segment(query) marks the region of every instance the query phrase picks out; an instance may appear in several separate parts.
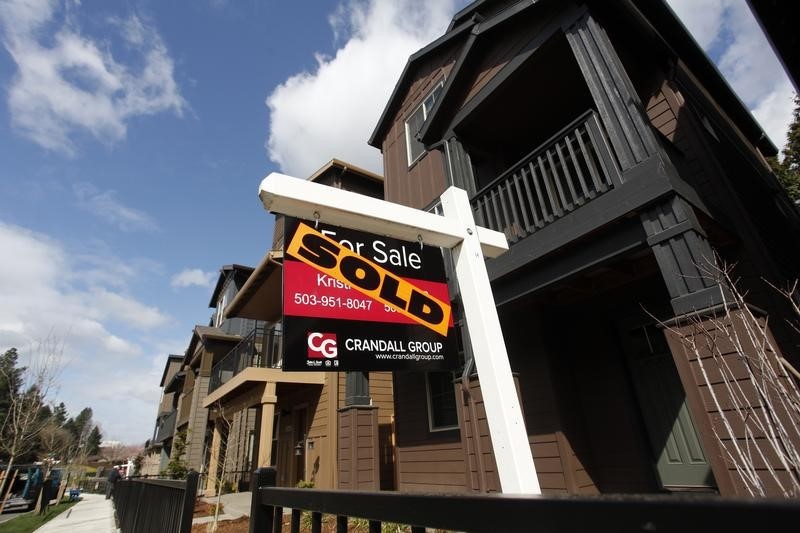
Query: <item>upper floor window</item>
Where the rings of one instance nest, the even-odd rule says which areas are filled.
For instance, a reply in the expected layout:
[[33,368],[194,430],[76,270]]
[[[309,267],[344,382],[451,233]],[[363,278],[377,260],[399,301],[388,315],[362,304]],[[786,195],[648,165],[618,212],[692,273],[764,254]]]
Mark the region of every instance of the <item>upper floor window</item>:
[[408,160],[408,164],[411,165],[425,153],[424,145],[415,138],[423,125],[433,107],[441,92],[443,87],[443,81],[440,81],[417,108],[414,111],[405,122]]
[[226,281],[223,289],[217,301],[217,307],[215,315],[214,326],[219,328],[225,320],[224,315],[227,306],[233,299],[236,294],[236,286],[230,276]]

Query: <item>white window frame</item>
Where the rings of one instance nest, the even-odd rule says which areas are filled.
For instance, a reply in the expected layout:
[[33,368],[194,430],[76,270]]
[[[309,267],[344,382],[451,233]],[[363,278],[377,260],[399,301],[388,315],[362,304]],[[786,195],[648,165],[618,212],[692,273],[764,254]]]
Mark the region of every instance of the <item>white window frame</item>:
[[423,115],[423,124],[427,119],[430,112],[436,101],[435,95],[437,91],[443,87],[444,80],[442,79],[429,91],[423,100],[407,117],[404,124],[405,128],[407,155],[408,167],[412,166],[415,162],[422,158],[427,152],[423,145],[421,151],[416,157],[412,159],[412,142],[420,144],[415,137],[418,131],[412,132],[409,127],[409,122],[411,118],[415,116],[421,108]]
[[[429,373],[425,373],[426,393],[426,399],[428,419],[428,426],[429,432],[451,431],[459,428],[458,421],[458,416],[456,416],[456,421],[455,425],[434,427],[433,423],[434,419],[433,412],[433,402],[430,385]],[[458,403],[456,400],[455,405],[458,410]],[[455,389],[453,393],[455,396]],[[453,375],[451,371],[451,376]]]

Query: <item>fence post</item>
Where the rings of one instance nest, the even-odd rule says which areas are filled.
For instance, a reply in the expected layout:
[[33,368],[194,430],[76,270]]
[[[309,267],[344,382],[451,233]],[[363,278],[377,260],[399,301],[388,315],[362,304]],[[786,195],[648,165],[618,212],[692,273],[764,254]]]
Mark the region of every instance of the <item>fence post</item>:
[[249,527],[249,533],[273,533],[273,522],[274,506],[261,505],[260,490],[261,487],[276,487],[277,471],[274,467],[257,468],[252,474],[250,488],[252,494]]
[[179,533],[191,533],[192,521],[199,479],[199,473],[193,470],[191,470],[187,475],[183,506],[183,511],[181,515],[181,519]]

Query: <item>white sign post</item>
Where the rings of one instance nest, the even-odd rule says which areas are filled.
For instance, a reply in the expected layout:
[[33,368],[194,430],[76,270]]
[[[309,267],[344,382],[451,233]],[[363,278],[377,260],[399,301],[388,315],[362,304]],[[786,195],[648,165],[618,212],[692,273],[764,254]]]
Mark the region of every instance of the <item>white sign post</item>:
[[452,186],[441,197],[444,216],[423,211],[272,172],[261,182],[259,196],[266,210],[308,220],[317,219],[326,223],[408,241],[418,241],[452,250],[455,263],[456,277],[461,295],[466,324],[472,344],[475,365],[479,376],[492,444],[502,491],[507,494],[537,494],[541,493],[515,386],[483,256],[496,257],[509,248],[503,233],[476,226],[466,192]]

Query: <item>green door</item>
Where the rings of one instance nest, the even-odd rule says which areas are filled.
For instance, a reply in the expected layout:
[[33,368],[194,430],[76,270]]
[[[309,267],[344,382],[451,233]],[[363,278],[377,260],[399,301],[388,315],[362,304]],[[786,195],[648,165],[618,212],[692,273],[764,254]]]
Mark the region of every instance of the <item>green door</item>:
[[654,458],[656,470],[662,487],[672,490],[714,488],[714,480],[702,446],[687,406],[685,394],[662,331],[651,325],[630,330],[628,337],[631,349],[630,362],[636,390]]

